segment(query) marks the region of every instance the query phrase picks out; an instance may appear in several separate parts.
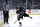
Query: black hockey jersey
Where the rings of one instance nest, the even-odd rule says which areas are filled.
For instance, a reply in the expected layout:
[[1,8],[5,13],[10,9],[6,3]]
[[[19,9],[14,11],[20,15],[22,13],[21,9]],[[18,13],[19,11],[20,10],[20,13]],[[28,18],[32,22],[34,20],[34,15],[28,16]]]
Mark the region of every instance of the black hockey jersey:
[[16,13],[18,13],[22,12],[24,8],[21,6],[16,8],[17,9]]

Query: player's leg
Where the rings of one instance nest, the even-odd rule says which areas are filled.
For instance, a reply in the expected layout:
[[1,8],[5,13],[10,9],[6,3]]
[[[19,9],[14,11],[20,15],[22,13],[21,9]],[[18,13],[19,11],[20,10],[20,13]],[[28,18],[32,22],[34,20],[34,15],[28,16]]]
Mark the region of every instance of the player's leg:
[[19,22],[20,25],[18,26],[22,26],[22,24],[23,23]]
[[18,20],[20,25],[18,26],[22,26],[22,24],[20,20],[21,18],[22,17],[18,16]]
[[6,21],[6,16],[4,14],[4,25]]
[[33,18],[27,14],[26,13],[27,17],[29,17],[31,19]]
[[28,17],[32,19],[32,17],[25,13],[23,15],[24,17]]
[[8,12],[7,10],[6,13],[7,11],[6,15],[7,19],[6,17],[6,22],[8,25],[8,15],[9,17]]
[[23,14],[21,17],[22,21],[23,19]]
[[30,16],[28,17],[32,19],[32,17]]
[[3,11],[4,19],[4,25],[6,21],[6,16],[5,11]]

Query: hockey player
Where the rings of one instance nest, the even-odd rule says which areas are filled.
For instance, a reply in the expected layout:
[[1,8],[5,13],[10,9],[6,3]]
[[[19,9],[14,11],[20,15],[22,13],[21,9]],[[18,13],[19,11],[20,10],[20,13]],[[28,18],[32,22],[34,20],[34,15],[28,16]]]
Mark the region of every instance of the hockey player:
[[22,22],[21,24],[20,19],[24,20],[23,19],[23,8],[21,4],[19,4],[19,6],[15,9],[17,9],[16,13],[18,14],[17,19],[19,22],[20,26],[22,26]]
[[8,21],[9,13],[9,3],[8,2],[10,1],[7,0],[6,1],[3,7],[4,9],[3,10],[4,20],[4,24],[7,23],[8,25]]
[[19,22],[20,26],[22,26],[22,22],[21,24],[20,19],[24,20],[23,19],[23,15],[25,17],[28,17],[32,19],[32,17],[31,17],[27,14],[25,12],[25,8],[21,6],[23,5],[20,4],[19,5],[16,9],[17,9],[16,13],[18,14],[17,19]]

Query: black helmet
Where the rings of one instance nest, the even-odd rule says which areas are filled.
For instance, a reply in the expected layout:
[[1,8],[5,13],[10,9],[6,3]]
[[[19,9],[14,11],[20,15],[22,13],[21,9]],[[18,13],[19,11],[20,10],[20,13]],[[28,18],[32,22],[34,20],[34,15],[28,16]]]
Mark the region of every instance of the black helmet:
[[19,4],[19,6],[22,6],[22,4]]

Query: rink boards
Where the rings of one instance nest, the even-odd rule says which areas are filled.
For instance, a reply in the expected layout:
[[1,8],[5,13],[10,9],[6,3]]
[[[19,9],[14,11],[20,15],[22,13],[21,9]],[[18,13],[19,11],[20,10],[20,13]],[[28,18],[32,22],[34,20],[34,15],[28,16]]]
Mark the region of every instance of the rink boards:
[[[40,10],[26,10],[26,13],[30,15],[40,15]],[[3,11],[0,11],[0,26],[5,23],[3,23],[4,20],[3,15]],[[16,12],[16,10],[9,10],[9,18],[13,15],[17,15]]]
[[0,11],[0,25],[4,24],[3,23],[4,18],[3,17],[3,11]]
[[[40,10],[26,10],[26,13],[30,15],[40,15]],[[9,14],[14,14],[15,15],[17,10],[9,10]]]

